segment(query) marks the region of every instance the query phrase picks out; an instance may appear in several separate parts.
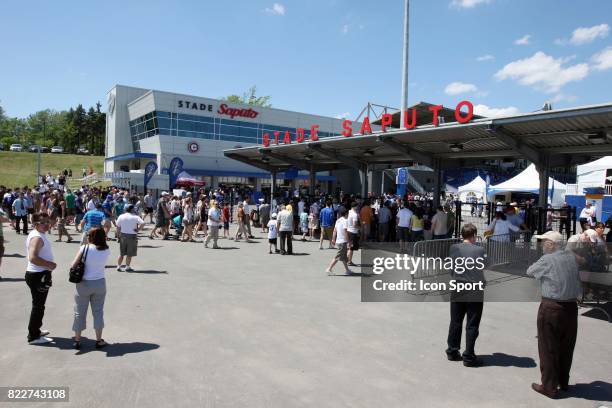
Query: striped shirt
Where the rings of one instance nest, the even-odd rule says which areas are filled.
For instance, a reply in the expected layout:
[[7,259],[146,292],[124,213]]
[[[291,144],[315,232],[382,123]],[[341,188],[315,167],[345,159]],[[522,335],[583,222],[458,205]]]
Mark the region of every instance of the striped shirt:
[[92,228],[101,226],[102,222],[105,217],[104,213],[98,210],[90,210],[84,215],[83,219],[85,223],[84,226],[84,232],[88,231]]
[[553,253],[544,255],[527,269],[527,275],[531,276],[540,281],[542,298],[543,297],[560,301],[574,301],[582,295],[582,291],[578,268],[575,256],[573,252],[569,250],[559,250]]

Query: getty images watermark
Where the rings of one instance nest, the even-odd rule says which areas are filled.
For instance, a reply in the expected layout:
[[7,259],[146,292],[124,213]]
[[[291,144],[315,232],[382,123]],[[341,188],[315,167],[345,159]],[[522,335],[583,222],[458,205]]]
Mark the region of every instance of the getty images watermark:
[[505,265],[506,270],[495,270],[488,267],[486,253],[482,256],[442,257],[418,255],[399,253],[396,245],[389,243],[364,246],[361,256],[361,300],[365,302],[376,302],[473,301],[478,298],[488,301],[539,301],[538,282],[525,276],[523,268],[515,268],[511,265]]

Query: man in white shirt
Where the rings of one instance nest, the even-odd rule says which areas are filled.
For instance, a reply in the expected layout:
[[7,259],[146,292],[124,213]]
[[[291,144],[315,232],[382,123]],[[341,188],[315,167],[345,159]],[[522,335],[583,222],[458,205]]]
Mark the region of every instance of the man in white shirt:
[[410,233],[410,229],[412,220],[413,212],[402,202],[402,207],[398,212],[396,218],[397,227],[398,233],[398,237],[400,245],[400,252],[403,252],[407,250],[408,246],[407,242],[409,241]]
[[205,240],[204,244],[207,249],[208,245],[211,239],[213,240],[213,249],[218,249],[219,247],[217,244],[218,238],[218,234],[219,228],[221,224],[221,213],[217,206],[216,200],[210,200],[210,208],[208,212],[208,217],[207,221],[208,233]]
[[358,205],[356,201],[351,204],[351,208],[348,213],[347,224],[348,237],[349,237],[347,254],[348,258],[348,266],[356,266],[352,261],[353,253],[359,249],[360,237],[360,232]]
[[[120,251],[120,255],[117,262],[117,270],[120,271],[132,272],[133,270],[130,265],[131,263],[131,259],[137,255],[137,236],[138,232],[144,224],[144,221],[138,216],[133,213],[133,205],[131,203],[125,207],[125,212],[118,217],[116,221],[117,235],[119,237]],[[124,255],[126,258],[126,264],[124,267],[123,263]]]
[[347,213],[346,208],[340,211],[340,216],[336,222],[335,225],[332,238],[332,245],[337,245],[338,251],[334,258],[326,270],[326,271],[330,276],[334,275],[332,269],[338,261],[342,262],[345,269],[345,274],[350,275],[354,273],[348,268],[348,255],[347,257],[349,239]]
[[292,255],[292,244],[293,222],[293,214],[291,210],[291,206],[282,206],[280,212],[277,216],[277,224],[280,240],[280,249],[282,255]]
[[245,218],[244,222],[246,229],[248,233],[248,238],[253,240],[254,236],[252,235],[251,228],[251,209],[249,205],[249,197],[247,196],[243,202],[243,209],[245,214]]
[[444,211],[442,206],[438,206],[436,214],[433,216],[431,230],[432,228],[433,239],[443,239],[447,238],[448,230],[447,226],[448,226],[447,214]]

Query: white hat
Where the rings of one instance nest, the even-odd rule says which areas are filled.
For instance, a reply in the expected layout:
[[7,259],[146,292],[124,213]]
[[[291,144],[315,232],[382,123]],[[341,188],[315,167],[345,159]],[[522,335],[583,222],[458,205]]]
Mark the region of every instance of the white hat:
[[271,216],[271,218],[277,218],[277,213],[272,213]]
[[161,196],[166,196],[169,194],[167,192],[163,191],[162,190]]
[[545,233],[539,235],[535,235],[533,236],[537,239],[545,240],[558,241],[562,241],[563,237],[559,232],[555,231],[549,231]]
[[593,229],[588,229],[583,232],[589,237],[589,238],[592,243],[593,241],[593,243],[598,241],[598,236],[597,232]]

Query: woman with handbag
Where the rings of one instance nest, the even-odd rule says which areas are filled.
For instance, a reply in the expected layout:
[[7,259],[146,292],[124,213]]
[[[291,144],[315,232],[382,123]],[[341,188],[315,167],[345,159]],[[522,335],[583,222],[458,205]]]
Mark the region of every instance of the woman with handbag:
[[[89,305],[91,303],[92,312],[96,337],[96,348],[104,348],[107,344],[102,338],[102,331],[104,326],[103,311],[106,293],[105,276],[105,266],[110,254],[104,229],[100,227],[94,227],[88,231],[88,244],[80,248],[72,264],[71,275],[71,281],[76,281],[73,330],[75,333],[73,346],[77,351],[80,347],[81,333],[86,327],[86,318]],[[79,282],[79,275],[83,273]]]

